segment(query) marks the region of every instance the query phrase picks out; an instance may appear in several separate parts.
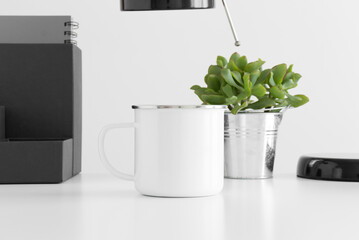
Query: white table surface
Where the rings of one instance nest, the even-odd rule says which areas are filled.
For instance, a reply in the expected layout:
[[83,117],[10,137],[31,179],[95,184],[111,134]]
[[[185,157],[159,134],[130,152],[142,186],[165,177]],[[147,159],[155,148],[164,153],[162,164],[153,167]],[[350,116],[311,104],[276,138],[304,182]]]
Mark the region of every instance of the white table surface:
[[274,179],[266,180],[225,180],[225,187],[223,193],[213,197],[186,199],[155,198],[142,196],[135,191],[132,183],[119,180],[109,175],[82,174],[62,184],[48,185],[0,185],[0,240],[26,240],[93,240],[105,240],[109,239],[124,240],[163,240],[206,240],[210,239],[277,240],[345,239],[359,239],[359,183],[349,183],[305,180],[296,178],[293,174],[283,175],[276,175]]

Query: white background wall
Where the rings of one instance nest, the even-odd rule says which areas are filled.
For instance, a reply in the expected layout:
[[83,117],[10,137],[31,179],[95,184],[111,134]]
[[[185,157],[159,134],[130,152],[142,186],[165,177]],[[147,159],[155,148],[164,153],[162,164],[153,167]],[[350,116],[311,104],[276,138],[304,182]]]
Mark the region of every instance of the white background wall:
[[[287,112],[280,130],[275,171],[294,173],[299,156],[306,153],[321,152],[356,152],[359,144],[359,103],[358,99],[359,81],[358,62],[359,44],[359,27],[358,0],[249,0],[227,0],[242,44],[238,49],[234,47],[232,36],[219,0],[216,9],[195,11],[133,12],[120,12],[118,0],[0,0],[0,15],[54,15],[71,14],[80,25],[78,42],[83,54],[83,172],[100,172],[105,171],[99,161],[97,150],[97,137],[101,127],[108,123],[133,121],[132,104],[200,104],[199,100],[189,89],[192,84],[203,84],[203,78],[209,65],[214,63],[217,55],[229,56],[234,51],[244,54],[251,60],[255,60],[259,57],[267,61],[265,66],[270,67],[281,62],[294,63],[294,71],[301,73],[303,77],[298,88],[293,91],[309,95],[311,102],[304,107]],[[117,165],[128,171],[132,171],[132,144],[133,140],[132,131],[117,131],[109,136],[108,145],[109,156],[122,161]]]

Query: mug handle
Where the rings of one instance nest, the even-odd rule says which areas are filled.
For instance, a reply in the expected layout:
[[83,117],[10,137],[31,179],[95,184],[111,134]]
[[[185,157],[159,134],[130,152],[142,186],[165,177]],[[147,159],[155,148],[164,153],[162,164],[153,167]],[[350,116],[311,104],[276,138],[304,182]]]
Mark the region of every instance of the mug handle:
[[109,162],[105,152],[105,140],[107,133],[111,130],[121,128],[136,128],[135,123],[123,123],[119,124],[111,124],[104,127],[101,131],[99,137],[99,150],[100,158],[102,162],[109,172],[115,176],[124,180],[134,181],[134,175],[127,174],[120,171],[114,168]]

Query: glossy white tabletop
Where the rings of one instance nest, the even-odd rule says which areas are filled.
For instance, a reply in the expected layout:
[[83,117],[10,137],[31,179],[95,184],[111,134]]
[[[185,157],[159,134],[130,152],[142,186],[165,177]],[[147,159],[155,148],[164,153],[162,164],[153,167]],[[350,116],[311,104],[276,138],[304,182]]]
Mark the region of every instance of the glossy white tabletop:
[[359,205],[359,183],[330,182],[299,179],[292,175],[276,175],[274,179],[266,180],[225,180],[225,187],[223,193],[213,197],[186,199],[155,198],[142,196],[135,191],[132,183],[119,180],[109,175],[100,175],[82,174],[62,184],[48,185],[0,185],[0,239],[9,240],[17,239],[44,240],[130,240],[134,239],[143,240],[210,240],[232,239],[255,240],[278,240],[345,239],[358,239]]

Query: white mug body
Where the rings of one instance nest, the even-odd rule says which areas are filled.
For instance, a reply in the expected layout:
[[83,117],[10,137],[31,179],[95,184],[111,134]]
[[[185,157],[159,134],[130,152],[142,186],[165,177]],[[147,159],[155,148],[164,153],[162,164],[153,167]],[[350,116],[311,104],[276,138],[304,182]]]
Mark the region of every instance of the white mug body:
[[182,197],[205,196],[219,193],[223,187],[224,141],[223,118],[223,110],[219,109],[169,109],[156,110],[150,109],[135,109],[135,116],[136,127],[135,132],[135,185],[137,190],[141,193],[147,195],[173,197]]

